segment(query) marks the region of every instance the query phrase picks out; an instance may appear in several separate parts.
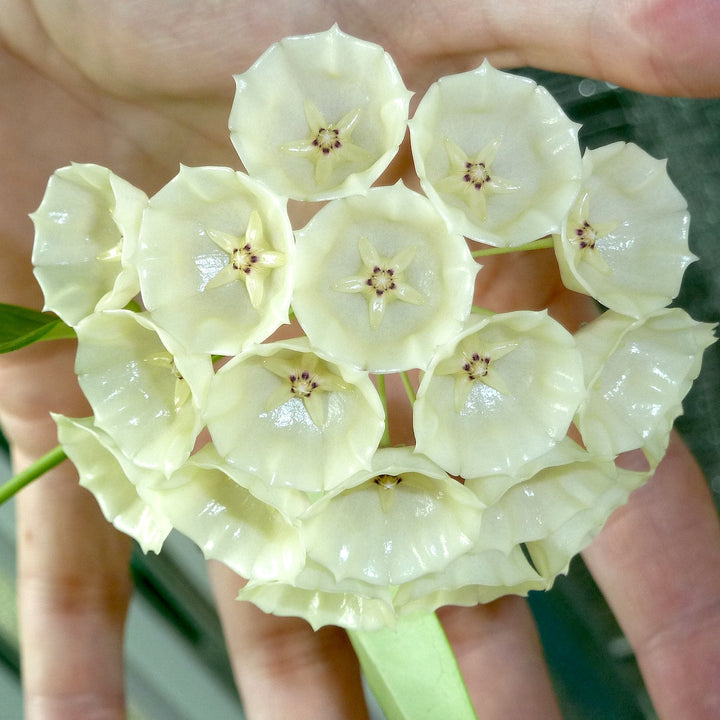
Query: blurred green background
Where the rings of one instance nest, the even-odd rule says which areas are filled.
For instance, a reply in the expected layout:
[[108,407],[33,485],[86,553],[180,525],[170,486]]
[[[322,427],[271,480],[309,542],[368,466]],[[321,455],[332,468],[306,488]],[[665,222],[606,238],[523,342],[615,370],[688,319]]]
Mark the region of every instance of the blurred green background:
[[[129,720],[221,720],[244,717],[235,693],[200,551],[180,536],[173,533],[160,556],[134,551],[132,568],[137,587],[128,625],[127,653]],[[687,199],[691,212],[690,247],[701,260],[688,268],[678,302],[697,320],[716,322],[720,319],[720,169],[720,100],[692,100],[647,96],[588,79],[524,69],[516,71],[541,83],[556,97],[572,120],[582,123],[581,144],[593,148],[618,140],[633,141],[657,158],[667,158],[670,176]],[[566,720],[649,720],[655,717],[630,647],[580,559],[575,560],[567,577],[560,578],[549,593],[533,593],[529,600],[537,621]],[[685,413],[676,423],[702,465],[720,508],[720,346],[716,344],[706,352],[702,372],[685,402]],[[13,502],[0,507],[0,719],[18,720],[22,717],[19,675],[15,589]],[[6,444],[0,438],[0,482],[10,475]]]

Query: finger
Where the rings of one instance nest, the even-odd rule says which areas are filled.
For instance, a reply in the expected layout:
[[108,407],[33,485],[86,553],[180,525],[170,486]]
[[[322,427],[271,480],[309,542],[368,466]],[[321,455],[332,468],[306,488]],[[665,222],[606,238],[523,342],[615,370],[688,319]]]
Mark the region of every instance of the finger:
[[[120,534],[103,518],[93,497],[79,486],[74,469],[66,462],[21,492],[17,499],[18,543],[18,586],[22,672],[27,720],[75,720],[81,717],[124,718],[123,647],[122,632],[131,592],[128,568],[130,539]],[[29,458],[16,454],[15,461],[18,468],[26,464]]]
[[367,715],[357,659],[345,631],[336,627],[325,627],[315,632],[304,620],[267,615],[249,602],[239,602],[234,600],[243,581],[225,566],[216,562],[209,562],[209,572],[226,638],[231,662],[246,713],[250,720],[272,720],[279,718],[338,720],[366,719]]
[[550,720],[561,717],[533,619],[524,598],[508,596],[488,604],[465,608],[450,606],[439,609],[437,613],[455,652],[457,660],[479,720],[504,720],[511,718]]
[[717,682],[717,670],[720,665],[720,526],[708,487],[697,465],[680,439],[674,435],[668,453],[649,483],[633,493],[627,506],[620,508],[585,553],[587,563],[634,649],[649,692],[660,717],[675,720],[702,720],[720,717],[720,688]]

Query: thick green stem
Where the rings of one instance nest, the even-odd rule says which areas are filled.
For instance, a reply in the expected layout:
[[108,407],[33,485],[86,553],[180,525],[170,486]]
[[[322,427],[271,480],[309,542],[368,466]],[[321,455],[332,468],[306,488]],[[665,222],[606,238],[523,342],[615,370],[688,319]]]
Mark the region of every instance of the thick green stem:
[[380,447],[390,447],[389,419],[387,398],[385,376],[381,374],[376,375],[377,389],[379,395],[383,406],[385,417],[385,428],[380,443]]
[[0,487],[0,505],[9,499],[31,482],[58,465],[68,457],[61,446],[58,446],[52,450],[9,480]]
[[531,242],[516,246],[510,247],[494,247],[473,251],[471,254],[473,258],[502,254],[532,250],[545,249],[552,248],[554,243],[552,237],[548,236]]

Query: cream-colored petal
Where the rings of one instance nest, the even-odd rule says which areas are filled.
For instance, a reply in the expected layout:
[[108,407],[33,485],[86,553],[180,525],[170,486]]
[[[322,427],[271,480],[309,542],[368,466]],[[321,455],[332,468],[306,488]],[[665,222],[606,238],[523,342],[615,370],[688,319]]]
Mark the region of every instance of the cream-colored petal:
[[[243,174],[227,168],[182,166],[178,175],[153,197],[143,218],[138,256],[143,300],[155,321],[179,340],[188,352],[233,355],[257,342],[263,341],[282,324],[287,322],[292,288],[294,241],[284,201],[271,194],[263,185]],[[232,271],[222,269],[231,265],[231,252],[248,242],[248,233],[256,242],[261,237],[259,253],[267,262],[247,274],[241,270],[236,274],[237,281],[231,283]],[[262,256],[265,252],[282,254],[284,262],[274,255]]]
[[[476,70],[442,78],[431,86],[421,101],[409,125],[415,166],[425,192],[451,225],[452,229],[474,240],[497,246],[516,246],[558,231],[580,188],[582,176],[577,124],[570,121],[549,93],[529,79],[496,70],[486,61]],[[454,175],[466,161],[491,163],[490,182],[479,192],[469,192],[470,183],[448,183],[445,179]]]
[[[572,336],[544,312],[519,311],[485,317],[469,326],[457,340],[439,351],[419,387],[413,413],[417,450],[427,455],[451,474],[466,477],[512,473],[531,459],[547,451],[564,436],[585,393],[581,358]],[[465,367],[474,354],[478,355],[480,373],[470,385]],[[488,382],[481,375],[486,349],[491,358]],[[455,374],[439,374],[438,369],[454,372],[445,360],[451,356],[456,364]],[[499,359],[492,358],[494,346],[500,348]]]
[[[678,294],[685,268],[697,259],[688,246],[689,215],[686,201],[668,176],[665,161],[657,160],[632,143],[617,142],[594,150],[587,150],[583,158],[583,194],[563,225],[562,232],[553,238],[563,281],[568,288],[592,296],[605,306],[619,313],[639,318],[665,306]],[[594,249],[578,247],[575,231],[586,220],[598,239]]]
[[[302,327],[314,345],[340,362],[375,372],[387,372],[426,366],[435,348],[459,331],[471,308],[475,277],[480,266],[472,260],[464,238],[448,233],[446,224],[425,198],[399,184],[391,187],[372,188],[366,195],[333,201],[320,210],[305,228],[296,233],[296,282],[293,297],[293,308]],[[391,276],[383,272],[397,262],[404,266],[410,256],[411,248],[415,248],[410,263],[396,275],[399,284],[414,289],[402,289],[404,297],[398,296],[389,301],[375,291],[367,282],[375,267],[381,268],[381,282],[387,285]]]
[[374,459],[372,471],[363,471],[350,481],[350,487],[337,489],[316,502],[302,518],[303,533],[309,558],[329,569],[338,581],[348,578],[381,585],[398,585],[428,573],[441,571],[451,561],[470,549],[478,529],[482,508],[469,491],[427,459],[413,453],[412,448],[391,448],[378,451]]
[[[127,456],[142,466],[170,472],[180,466],[188,457],[203,423],[200,412],[213,373],[210,356],[192,356],[173,353],[170,339],[160,334],[157,327],[144,315],[121,310],[96,313],[86,318],[77,326],[78,346],[75,367],[80,385],[93,409],[96,425],[107,433]],[[184,402],[178,407],[176,393],[179,374],[192,392],[192,402]],[[168,358],[166,365],[157,360],[164,355]]]
[[31,216],[35,227],[35,237],[32,256],[35,276],[43,291],[46,309],[54,312],[72,327],[95,310],[122,308],[139,292],[139,285],[134,256],[141,217],[147,202],[146,194],[103,167],[92,164],[74,164],[57,170],[50,178],[40,206]]
[[400,615],[421,610],[431,612],[444,605],[470,606],[490,602],[507,594],[526,595],[531,590],[543,590],[549,583],[537,573],[526,559],[520,547],[516,546],[506,553],[496,549],[474,548],[449,564],[442,572],[425,575],[400,587],[394,599],[394,603]]
[[588,397],[579,408],[576,423],[587,447],[597,453],[611,456],[642,447],[653,469],[664,455],[673,421],[682,413],[682,401],[700,370],[704,350],[715,342],[713,325],[694,321],[684,310],[673,308],[660,310],[640,321],[608,311],[581,329],[577,335],[578,346],[582,354]]
[[226,473],[218,467],[213,452],[208,459],[204,453],[199,453],[171,476],[167,487],[156,488],[154,492],[159,505],[176,528],[197,543],[207,558],[219,560],[244,577],[274,580],[292,580],[304,565],[305,553],[298,528],[275,508],[258,499]]
[[[205,413],[208,428],[219,453],[236,467],[259,476],[270,487],[288,487],[310,492],[327,490],[343,483],[354,473],[369,466],[384,429],[384,412],[378,395],[367,374],[336,364],[322,356],[321,363],[313,365],[311,348],[305,339],[261,345],[233,359],[217,372],[212,382]],[[308,406],[307,394],[313,398]]]
[[309,560],[305,567],[292,584],[279,582],[250,582],[239,592],[238,600],[252,602],[266,612],[281,616],[296,616],[306,619],[315,630],[326,625],[334,625],[348,629],[369,631],[395,626],[396,619],[392,604],[391,592],[388,588],[359,581],[336,581],[330,572]]
[[[129,462],[106,434],[93,425],[93,417],[78,419],[52,414],[58,429],[58,440],[78,471],[80,484],[94,495],[106,519],[118,529],[134,538],[145,552],[152,551],[158,553],[172,527],[168,518],[155,503],[148,503],[140,493],[138,487],[128,476]],[[141,476],[151,476],[153,472],[136,467],[131,475],[136,479]],[[152,484],[155,479],[149,478],[148,482]]]
[[[248,71],[236,77],[236,95],[230,115],[231,139],[245,167],[280,195],[301,200],[321,200],[365,192],[389,164],[405,134],[410,96],[391,58],[377,45],[346,35],[335,26],[328,31],[284,39],[270,47]],[[342,146],[334,151],[330,161],[311,144],[320,128],[334,128],[340,131]]]

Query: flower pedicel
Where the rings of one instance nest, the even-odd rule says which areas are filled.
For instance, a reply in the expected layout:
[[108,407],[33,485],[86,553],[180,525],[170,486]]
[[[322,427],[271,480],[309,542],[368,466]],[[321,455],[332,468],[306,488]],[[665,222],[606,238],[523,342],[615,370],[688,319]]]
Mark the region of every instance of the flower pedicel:
[[[391,626],[404,614],[450,604],[470,605],[506,594],[546,588],[660,462],[672,425],[713,336],[713,327],[665,306],[677,293],[684,269],[694,258],[687,247],[687,208],[663,167],[634,146],[618,144],[581,154],[574,125],[543,88],[489,66],[440,80],[429,89],[409,124],[413,156],[424,196],[401,184],[372,188],[407,132],[409,95],[391,58],[377,46],[333,29],[280,41],[239,77],[230,119],[231,138],[248,173],[218,167],[185,168],[151,199],[102,168],[77,165],[56,171],[37,212],[34,263],[48,306],[78,330],[77,370],[96,417],[80,420],[57,417],[60,441],[109,519],[155,551],[172,525],[249,580],[239,596],[275,613],[358,630]],[[573,337],[544,311],[471,315],[477,264],[466,240],[509,248],[554,244],[564,283],[612,308]],[[389,447],[384,391],[386,373],[424,372],[414,404],[415,447]],[[304,228],[291,231],[286,199],[329,201]],[[617,466],[616,455],[642,449],[651,470],[633,473]],[[276,343],[270,335],[294,314],[302,337]],[[580,432],[580,444],[566,437],[572,425]],[[196,448],[203,427],[211,440]],[[134,297],[141,311],[122,309]]]

